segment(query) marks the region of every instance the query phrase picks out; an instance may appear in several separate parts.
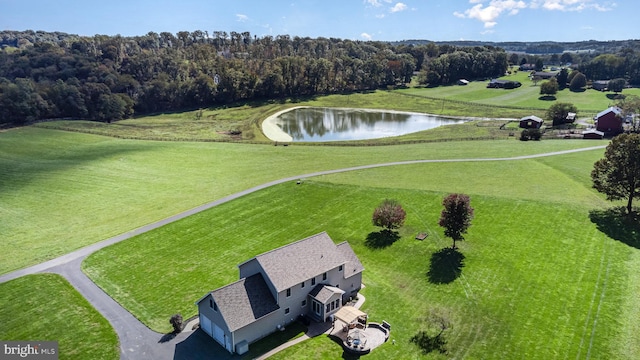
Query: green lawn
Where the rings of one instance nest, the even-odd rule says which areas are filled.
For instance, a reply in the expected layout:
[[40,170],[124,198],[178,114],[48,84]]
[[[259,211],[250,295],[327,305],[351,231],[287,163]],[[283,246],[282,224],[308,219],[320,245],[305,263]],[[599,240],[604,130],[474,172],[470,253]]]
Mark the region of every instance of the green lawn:
[[28,127],[0,133],[0,215],[0,227],[3,237],[3,256],[0,262],[0,274],[51,259],[76,249],[125,232],[239,191],[273,180],[323,170],[402,160],[503,156],[531,154],[590,146],[607,142],[564,141],[520,142],[514,139],[503,141],[449,142],[392,146],[355,147],[281,146],[219,143],[138,141]]
[[[545,119],[544,113],[553,103],[558,102],[573,103],[578,109],[578,117],[590,117],[614,104],[613,92],[605,92],[589,89],[583,92],[572,92],[568,88],[560,91],[556,94],[556,100],[550,101],[541,99],[539,94],[541,81],[536,84],[528,78],[528,72],[517,72],[517,73],[500,78],[522,82],[522,87],[515,89],[490,89],[486,88],[488,81],[473,81],[465,86],[452,85],[433,88],[413,88],[397,90],[398,93],[410,95],[436,98],[496,106],[503,106],[540,109],[540,111],[528,111]],[[640,96],[640,89],[633,88],[623,90],[622,95],[633,95]],[[456,105],[444,102],[442,112],[446,112],[447,107]],[[482,107],[471,111],[479,112]]]
[[40,274],[22,277],[0,285],[0,339],[7,341],[28,340],[59,341],[59,359],[115,359],[119,357],[118,337],[110,325],[62,276],[51,274]]
[[[415,333],[428,327],[424,317],[433,312],[447,314],[453,325],[448,334],[450,358],[536,358],[540,359],[593,358],[632,359],[640,350],[637,321],[638,301],[636,290],[640,287],[640,244],[612,233],[612,219],[603,215],[609,204],[591,190],[588,177],[591,162],[602,155],[602,150],[543,159],[503,162],[413,165],[335,175],[272,187],[100,251],[84,261],[84,270],[103,288],[150,327],[160,331],[168,330],[166,320],[172,313],[196,314],[193,302],[208,291],[237,279],[237,264],[257,254],[326,229],[335,241],[348,240],[365,266],[365,308],[372,321],[389,320],[396,345],[387,343],[366,357],[373,358],[422,358],[419,349],[408,341]],[[443,195],[451,191],[469,192],[476,215],[466,241],[459,243],[463,258],[460,276],[452,275],[446,261],[436,261],[438,251],[451,244],[437,225]],[[385,248],[374,247],[365,238],[377,229],[370,224],[372,209],[386,197],[398,199],[409,213],[400,240]],[[274,358],[336,358],[342,354],[340,347],[325,336],[305,342],[278,355]],[[431,235],[423,243],[412,238],[421,230]]]

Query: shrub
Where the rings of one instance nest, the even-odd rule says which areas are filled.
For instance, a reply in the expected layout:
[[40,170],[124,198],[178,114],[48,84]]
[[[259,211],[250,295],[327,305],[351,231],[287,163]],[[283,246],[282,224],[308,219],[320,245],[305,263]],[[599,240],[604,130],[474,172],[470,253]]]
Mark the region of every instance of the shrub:
[[174,333],[179,333],[182,331],[183,327],[183,317],[178,313],[179,314],[174,314],[170,319],[169,321],[172,326],[174,330]]
[[520,140],[523,141],[534,140],[538,141],[541,139],[542,133],[539,129],[531,128],[533,129],[524,129],[521,133]]

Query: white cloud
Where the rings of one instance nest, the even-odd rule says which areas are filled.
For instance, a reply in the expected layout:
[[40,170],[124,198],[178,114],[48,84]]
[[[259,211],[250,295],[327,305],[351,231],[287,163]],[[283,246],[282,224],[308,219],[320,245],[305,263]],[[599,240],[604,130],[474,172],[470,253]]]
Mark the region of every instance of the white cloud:
[[406,4],[399,2],[400,3],[396,3],[390,10],[392,13],[399,12],[406,10],[408,8]]
[[379,14],[374,16],[377,18],[380,19],[386,18],[384,17],[387,15],[383,14]]
[[364,4],[368,4],[374,7],[378,7],[383,6],[383,3],[390,3],[393,1],[391,0],[364,0]]
[[250,18],[247,15],[241,14],[236,14],[236,21],[241,22],[245,22]]
[[530,5],[531,8],[542,8],[551,11],[580,11],[588,9],[594,9],[598,11],[608,11],[615,7],[615,3],[607,2],[602,2],[594,0],[533,0]]
[[364,32],[360,35],[363,39],[367,40],[371,40],[372,38],[373,37],[369,34]]
[[517,14],[524,9],[543,9],[549,11],[582,11],[587,9],[591,9],[599,11],[609,11],[617,5],[609,0],[532,0],[527,2],[522,0],[469,0],[469,4],[473,6],[462,12],[457,11],[452,14],[459,18],[475,19],[484,23],[486,29],[495,27],[499,18],[505,14],[512,16]]

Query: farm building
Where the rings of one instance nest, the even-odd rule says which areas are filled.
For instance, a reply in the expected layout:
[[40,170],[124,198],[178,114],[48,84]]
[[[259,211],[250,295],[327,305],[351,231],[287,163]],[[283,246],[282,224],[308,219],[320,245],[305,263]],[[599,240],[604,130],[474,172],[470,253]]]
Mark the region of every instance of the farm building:
[[457,81],[457,85],[468,85],[469,83],[469,81],[465,79],[460,79]]
[[582,132],[583,138],[584,139],[603,139],[604,137],[604,132],[599,131],[594,129],[590,129]]
[[529,115],[531,116],[523,117],[519,122],[519,127],[522,128],[528,129],[532,128],[539,129],[542,125],[544,121],[544,120],[534,115]]
[[363,267],[347,241],[336,245],[326,232],[324,232],[259,255],[239,265],[238,264],[240,280],[207,293],[197,303],[201,329],[231,353],[245,354],[250,344],[284,327],[303,315],[320,322],[324,322],[341,309],[344,302],[356,296],[361,287]]
[[596,124],[596,130],[603,132],[606,134],[617,134],[623,132],[623,120],[621,116],[622,112],[620,108],[616,107],[611,107],[599,113],[598,113],[594,119]]

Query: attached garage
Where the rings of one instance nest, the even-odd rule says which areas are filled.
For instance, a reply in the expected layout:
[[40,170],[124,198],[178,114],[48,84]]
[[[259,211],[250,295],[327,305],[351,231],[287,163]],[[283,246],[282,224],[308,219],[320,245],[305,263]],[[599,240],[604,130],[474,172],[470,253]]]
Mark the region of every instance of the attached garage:
[[200,314],[200,326],[202,330],[210,336],[212,336],[212,330],[211,328],[212,324],[209,318],[208,318],[204,315],[201,312]]
[[213,333],[212,337],[220,344],[224,347],[225,347],[225,344],[224,331],[219,327],[215,324],[213,324]]

